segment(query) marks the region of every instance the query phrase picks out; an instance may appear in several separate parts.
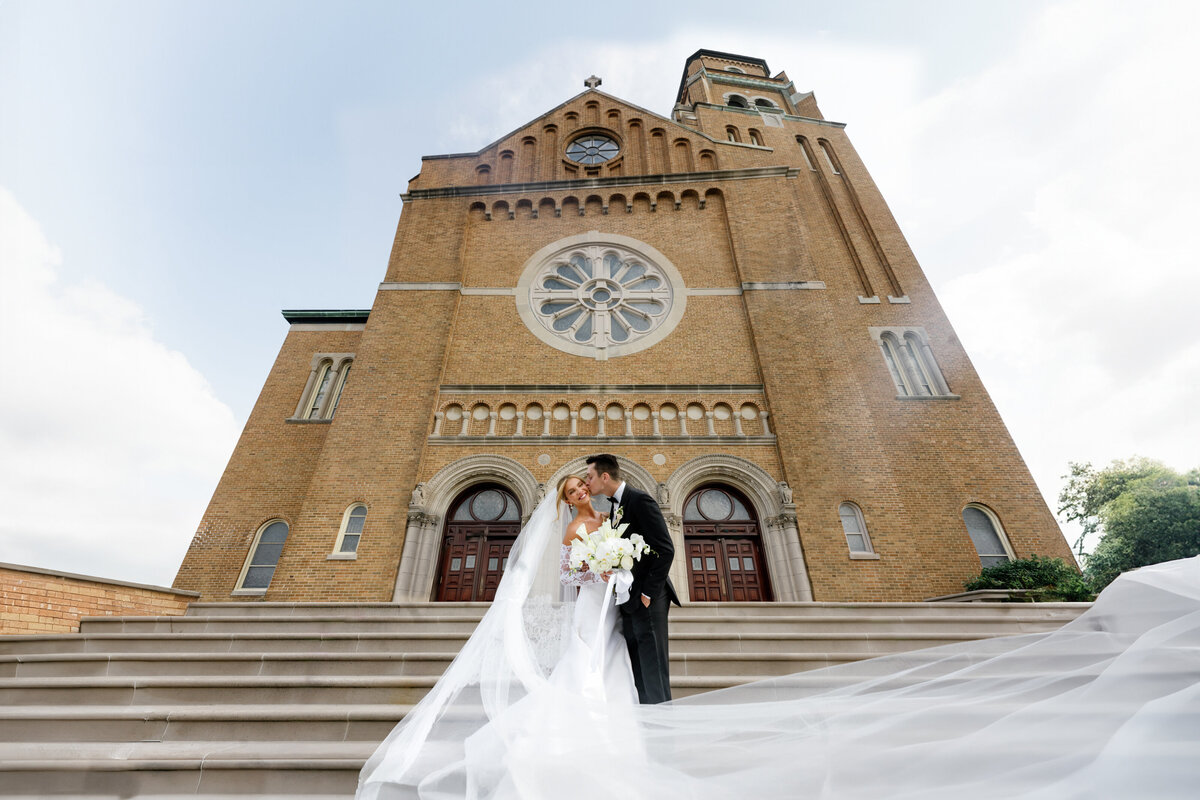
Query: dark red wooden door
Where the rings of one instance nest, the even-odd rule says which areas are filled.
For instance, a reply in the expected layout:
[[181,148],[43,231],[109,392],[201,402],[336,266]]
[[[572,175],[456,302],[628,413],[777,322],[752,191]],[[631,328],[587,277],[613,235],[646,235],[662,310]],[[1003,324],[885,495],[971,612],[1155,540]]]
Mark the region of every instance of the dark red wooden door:
[[520,528],[519,508],[515,498],[506,488],[491,485],[481,485],[465,492],[451,507],[444,533],[435,599],[446,602],[489,601],[493,599],[507,563],[509,551]]
[[758,602],[771,600],[760,543],[759,529],[748,504],[740,494],[723,486],[707,486],[695,491],[685,504],[684,527],[691,600],[698,601]]

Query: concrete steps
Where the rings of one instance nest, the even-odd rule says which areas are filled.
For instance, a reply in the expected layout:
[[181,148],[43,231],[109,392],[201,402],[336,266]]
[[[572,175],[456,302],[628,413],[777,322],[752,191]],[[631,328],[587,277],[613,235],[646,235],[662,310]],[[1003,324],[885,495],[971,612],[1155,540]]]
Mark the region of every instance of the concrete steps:
[[[377,744],[437,680],[487,609],[485,604],[194,603],[184,617],[86,618],[79,634],[0,637],[0,797],[298,796],[316,798],[352,795],[359,768]],[[982,638],[1052,630],[1081,614],[1087,604],[696,604],[671,611],[672,688],[677,697],[887,654]]]

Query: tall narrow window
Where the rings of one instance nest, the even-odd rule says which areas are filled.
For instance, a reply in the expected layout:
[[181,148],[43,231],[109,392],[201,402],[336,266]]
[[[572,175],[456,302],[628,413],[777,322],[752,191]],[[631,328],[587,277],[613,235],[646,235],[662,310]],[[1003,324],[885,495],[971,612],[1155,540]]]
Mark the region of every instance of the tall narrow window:
[[872,328],[868,329],[879,345],[886,365],[900,397],[957,397],[950,390],[934,358],[923,330],[919,328]]
[[808,148],[805,143],[803,137],[797,136],[796,139],[797,143],[800,148],[802,154],[806,165],[810,171],[817,171],[809,155]]
[[872,547],[861,511],[857,505],[846,501],[839,506],[839,515],[850,553],[856,554],[873,553]]
[[1014,557],[998,520],[991,511],[975,503],[963,508],[962,516],[968,532],[984,568],[1007,562]]
[[339,375],[330,407],[326,417],[331,419],[336,412],[348,375],[352,362],[346,361],[339,371]]
[[763,140],[761,135],[759,131],[755,129],[749,129],[749,135],[751,143],[758,146],[763,146]]
[[272,520],[261,527],[257,532],[236,591],[247,593],[264,593],[271,581],[289,531],[288,524],[280,520]]
[[316,382],[308,403],[305,418],[310,419],[318,419],[334,375],[331,361],[323,361],[319,368]]
[[740,137],[737,128],[729,125],[726,129],[728,141],[733,142],[740,142]]
[[338,537],[335,543],[334,551],[331,555],[332,558],[353,558],[356,554],[358,545],[363,532],[367,515],[367,507],[360,503],[352,506],[344,513]]
[[830,152],[828,144],[823,141],[819,143],[831,172],[836,175],[840,175],[841,174],[836,165]]

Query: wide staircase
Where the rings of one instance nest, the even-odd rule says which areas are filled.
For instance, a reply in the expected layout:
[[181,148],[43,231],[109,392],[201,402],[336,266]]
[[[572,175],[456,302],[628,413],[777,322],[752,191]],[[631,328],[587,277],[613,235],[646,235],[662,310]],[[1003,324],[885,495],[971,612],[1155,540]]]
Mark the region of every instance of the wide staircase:
[[[0,797],[145,797],[182,795],[322,798],[353,796],[359,769],[381,739],[430,688],[477,624],[485,604],[195,603],[184,616],[87,618],[79,634],[0,637]],[[1053,630],[1082,613],[1087,604],[940,604],[731,603],[690,605],[671,614],[672,687],[676,697],[881,655],[983,638]]]

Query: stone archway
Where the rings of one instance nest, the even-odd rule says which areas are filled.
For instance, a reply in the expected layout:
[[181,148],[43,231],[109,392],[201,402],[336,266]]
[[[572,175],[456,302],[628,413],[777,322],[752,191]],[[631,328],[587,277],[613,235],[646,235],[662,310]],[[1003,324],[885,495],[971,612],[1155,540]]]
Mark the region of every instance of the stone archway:
[[418,485],[409,506],[406,534],[392,602],[431,600],[439,553],[441,524],[452,502],[470,486],[479,483],[496,483],[511,490],[520,503],[522,524],[527,520],[540,496],[541,488],[531,472],[518,461],[504,456],[482,454],[464,457],[445,466],[427,482]]
[[[768,574],[778,601],[812,601],[812,592],[799,538],[795,508],[788,491],[781,489],[779,482],[757,464],[739,457],[723,454],[707,454],[692,459],[680,466],[665,483],[665,498],[660,491],[659,501],[669,509],[668,522],[678,553],[686,553],[682,521],[684,503],[693,491],[704,484],[715,483],[726,484],[740,491],[752,505],[761,526],[762,543],[766,558]],[[672,579],[678,587],[688,585],[686,565],[682,559],[677,558],[672,568]]]

